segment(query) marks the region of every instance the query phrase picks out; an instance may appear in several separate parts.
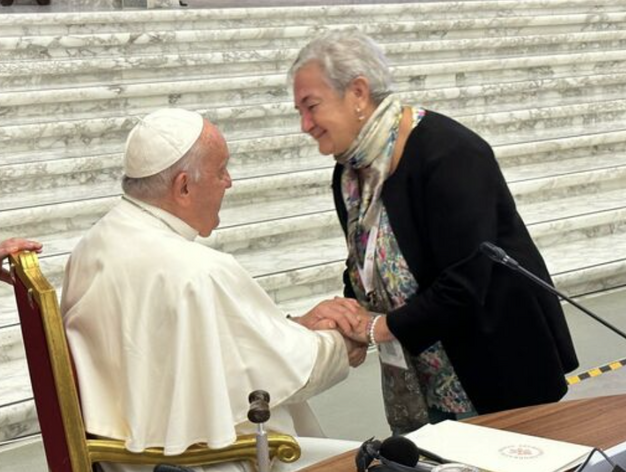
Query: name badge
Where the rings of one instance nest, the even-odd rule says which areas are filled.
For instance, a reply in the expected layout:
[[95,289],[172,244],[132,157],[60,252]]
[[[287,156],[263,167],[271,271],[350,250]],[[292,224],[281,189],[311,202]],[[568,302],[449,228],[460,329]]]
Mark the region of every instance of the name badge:
[[397,367],[405,370],[409,368],[408,367],[401,344],[397,339],[392,341],[378,344],[380,358],[383,363],[389,365]]

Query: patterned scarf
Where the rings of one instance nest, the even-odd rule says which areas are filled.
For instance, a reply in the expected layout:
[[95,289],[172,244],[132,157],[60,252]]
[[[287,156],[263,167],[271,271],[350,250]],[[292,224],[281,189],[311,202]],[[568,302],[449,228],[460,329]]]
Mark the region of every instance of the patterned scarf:
[[335,156],[336,161],[345,166],[343,181],[359,181],[355,170],[358,169],[361,178],[360,187],[360,201],[348,201],[344,188],[342,192],[348,215],[347,221],[348,235],[347,240],[349,255],[349,260],[363,266],[364,252],[359,250],[359,241],[363,234],[367,234],[372,227],[378,224],[377,218],[379,217],[382,204],[380,197],[384,183],[388,175],[402,116],[402,105],[398,98],[390,95],[381,103],[366,123],[349,149],[343,153]]
[[[341,193],[348,212],[348,274],[358,300],[371,311],[387,313],[404,305],[417,291],[417,283],[406,262],[399,247],[380,196],[385,181],[388,176],[392,156],[397,139],[402,108],[396,99],[388,98],[378,108],[349,150],[336,159],[345,166],[341,181]],[[474,411],[473,407],[457,377],[442,345],[438,341],[416,357],[403,348],[408,364],[407,370],[381,363],[382,389],[387,420],[395,434],[403,434],[414,430],[429,422],[428,407],[433,407],[443,412],[456,414]],[[379,226],[376,241],[375,267],[372,276],[372,292],[367,294],[358,267],[362,268],[370,231],[373,226]],[[418,125],[426,112],[421,108],[413,108],[412,128]]]

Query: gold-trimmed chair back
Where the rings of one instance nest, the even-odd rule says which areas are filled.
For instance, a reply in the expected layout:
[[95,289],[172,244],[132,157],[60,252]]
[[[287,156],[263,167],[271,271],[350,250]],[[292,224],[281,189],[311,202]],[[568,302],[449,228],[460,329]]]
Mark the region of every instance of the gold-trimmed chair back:
[[[15,293],[34,398],[40,425],[47,462],[51,472],[92,472],[94,463],[107,462],[155,465],[161,463],[190,466],[195,466],[242,460],[256,462],[256,443],[254,435],[240,436],[234,444],[222,449],[210,449],[201,445],[192,446],[182,454],[174,456],[164,456],[162,448],[150,448],[141,453],[132,453],[125,448],[123,441],[89,438],[84,427],[71,356],[68,346],[55,290],[41,272],[37,254],[26,251],[10,256],[11,275]],[[270,455],[284,462],[293,462],[300,457],[300,447],[292,436],[270,433],[269,438]]]

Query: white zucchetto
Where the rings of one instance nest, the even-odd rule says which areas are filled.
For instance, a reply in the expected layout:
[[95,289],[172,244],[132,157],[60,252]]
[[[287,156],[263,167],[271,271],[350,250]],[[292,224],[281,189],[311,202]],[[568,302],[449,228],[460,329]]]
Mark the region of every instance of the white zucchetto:
[[154,175],[166,169],[175,163],[185,155],[201,135],[204,123],[203,117],[199,113],[177,108],[164,108],[149,114],[138,122],[131,131],[126,142],[123,167],[125,176],[132,178],[140,178]]

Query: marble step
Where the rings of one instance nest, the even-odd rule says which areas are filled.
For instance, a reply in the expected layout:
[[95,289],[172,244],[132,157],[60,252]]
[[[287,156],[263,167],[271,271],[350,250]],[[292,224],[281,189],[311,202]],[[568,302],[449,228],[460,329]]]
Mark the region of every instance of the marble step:
[[[85,156],[87,150],[71,149],[61,153],[55,150],[30,153],[19,153],[7,155],[0,167],[0,194],[12,194],[27,186],[29,181],[37,181],[37,188],[48,188],[57,185],[75,185],[75,180],[93,180],[100,174],[108,175],[110,179],[117,179],[120,174],[122,143],[115,146],[90,149],[90,155]],[[268,175],[293,171],[332,166],[332,158],[321,156],[312,141],[300,134],[293,134],[264,139],[230,140],[229,145],[230,155],[229,170],[234,179]],[[626,140],[626,131],[600,131],[594,135],[588,130],[582,131],[572,136],[547,140],[496,146],[496,154],[499,160],[520,164],[532,160],[543,161],[550,159],[590,155],[606,149],[611,152],[618,151]],[[65,179],[65,175],[77,176]],[[463,101],[463,96],[458,96],[458,100]]]
[[[303,260],[290,251],[285,252],[283,259],[268,256],[272,251],[279,252],[284,248],[295,248],[298,244],[308,246],[306,239],[325,240],[323,247],[332,247],[332,255],[343,254],[343,240],[330,199],[326,201],[311,201],[307,204],[314,210],[309,214],[284,215],[280,221],[273,218],[285,205],[274,207],[274,216],[270,210],[264,220],[243,225],[226,212],[223,216],[223,224],[209,240],[200,241],[219,249],[234,252],[236,256],[251,272],[261,280],[288,273],[295,274]],[[591,237],[597,238],[619,233],[623,234],[626,227],[626,189],[623,187],[609,192],[602,192],[590,201],[588,196],[567,197],[557,201],[547,202],[543,201],[520,206],[520,211],[539,247],[543,250],[586,241]],[[10,315],[4,318],[0,332],[0,361],[10,361],[22,356],[21,339],[14,311],[13,297],[10,288],[4,286],[3,303]],[[275,222],[307,234],[293,236],[291,241],[287,238],[279,244],[269,244],[251,249],[247,245],[245,235],[249,233],[259,236],[252,228],[265,225],[265,231],[272,231]],[[42,238],[46,248],[41,260],[66,255],[80,238],[83,232],[66,232],[63,238]],[[323,266],[327,258],[313,250],[307,266],[313,268]],[[294,203],[304,206],[308,203],[303,200]],[[243,232],[239,231],[240,226],[246,226]],[[563,272],[572,271],[571,267],[567,267]],[[235,235],[235,241],[229,240]],[[617,247],[617,254],[622,253]]]
[[[532,32],[549,27],[553,32],[561,27],[569,27],[568,31],[576,31],[579,25],[589,25],[587,29],[604,29],[598,26],[609,22],[624,21],[616,1],[612,7],[603,6],[584,7],[578,11],[556,10],[533,11],[529,8],[506,12],[501,2],[492,2],[491,12],[481,11],[480,4],[484,6],[489,2],[473,2],[471,9],[464,10],[451,8],[452,2],[437,6],[448,10],[444,17],[423,10],[424,4],[328,6],[309,8],[277,8],[273,10],[226,11],[217,9],[193,10],[174,12],[130,12],[50,14],[37,18],[33,15],[13,15],[0,19],[2,45],[19,49],[46,47],[64,47],[77,48],[87,46],[99,47],[114,44],[147,44],[154,35],[154,42],[201,39],[240,41],[302,36],[303,29],[318,28],[322,25],[340,27],[346,24],[347,19],[353,24],[365,25],[380,24],[407,24],[422,23],[422,32],[436,32],[439,38],[447,38],[478,31],[500,31],[504,28],[514,28],[517,33]],[[197,31],[224,32],[223,37],[189,38],[184,33]],[[230,22],[223,16],[238,17],[236,22]],[[84,39],[95,36],[100,40],[91,42]],[[390,28],[389,35],[396,33],[396,28]],[[262,25],[254,20],[263,18]],[[22,41],[14,41],[17,36]]]
[[[19,438],[31,435],[39,432],[40,430],[35,407],[34,402],[31,397],[13,404],[9,404],[0,406],[0,441],[5,441]],[[26,368],[26,363],[24,362],[24,368]]]
[[[220,225],[209,238],[198,238],[201,242],[217,249],[234,253],[253,250],[258,252],[269,246],[279,246],[283,240],[302,240],[317,238],[319,234],[338,234],[337,219],[335,215],[331,192],[309,195],[302,194],[294,198],[277,200],[269,202],[259,202],[241,207],[230,208],[226,206],[220,213]],[[32,237],[41,241],[46,248],[45,256],[68,254],[89,226],[79,227],[58,228],[58,232],[33,233]],[[111,202],[111,207],[119,200],[115,198]]]
[[[583,0],[569,1],[553,0],[547,5],[545,1],[529,0],[522,2],[509,1],[474,1],[469,5],[464,2],[442,2],[393,5],[334,5],[299,7],[280,7],[257,9],[238,8],[234,9],[204,9],[153,11],[127,11],[64,13],[51,13],[44,15],[10,15],[0,16],[0,36],[56,34],[82,34],[102,31],[139,33],[151,31],[157,26],[162,30],[178,31],[184,28],[226,28],[233,29],[249,26],[259,27],[270,26],[309,25],[343,23],[347,17],[365,23],[373,17],[382,22],[408,19],[470,19],[483,16],[509,17],[514,16],[526,16],[535,17],[541,14],[587,14],[623,11],[623,5],[617,0],[587,2]],[[14,17],[20,21],[11,21]]]
[[[106,194],[119,193],[121,186],[115,182],[121,182],[123,157],[121,153],[111,153],[109,154],[100,154],[84,157],[65,157],[54,154],[47,160],[32,162],[26,156],[23,163],[0,165],[0,196],[6,195],[8,200],[0,204],[0,208],[15,208],[10,202],[14,195],[25,192],[27,188],[45,192],[81,186],[87,187],[96,184],[112,183],[112,187]],[[258,160],[255,156],[248,157],[232,151],[229,163],[229,173],[234,181],[247,180],[284,174],[328,168],[333,166],[334,160],[329,157],[321,156],[315,147],[311,145],[286,159],[282,155],[272,156],[270,161],[261,156]],[[28,198],[21,203],[26,207],[31,206]],[[35,157],[42,158],[41,154]]]
[[[0,154],[3,169],[0,178],[13,174],[18,178],[43,177],[47,174],[61,175],[71,173],[73,166],[81,172],[96,172],[100,170],[106,172],[110,169],[120,168],[124,140],[103,145],[77,146],[65,149],[38,149],[34,151],[14,152],[4,155]],[[312,157],[311,162],[319,161],[320,156],[314,143],[300,133],[271,136],[228,139],[228,145],[231,158],[228,165],[244,177],[251,177],[257,175],[266,175],[267,172],[255,170],[255,167],[263,166],[278,173],[283,172],[275,166],[294,162]],[[10,185],[5,181],[2,185]],[[309,167],[317,167],[316,164]]]
[[[22,336],[19,324],[12,324],[0,327],[0,365],[24,358],[24,352]],[[0,393],[0,403],[7,403],[7,400]]]
[[542,56],[512,57],[493,59],[441,62],[417,65],[398,65],[393,68],[393,76],[401,91],[409,84],[414,90],[477,85],[484,85],[537,79],[558,78],[586,75],[620,73],[625,70],[626,51],[622,50],[583,53],[577,52]]
[[[538,35],[536,31],[525,31],[530,18],[521,18],[524,25],[520,25],[520,17],[482,18],[471,20],[471,29],[456,28],[457,36],[462,30],[468,37],[442,38],[438,32],[450,26],[450,20],[428,20],[412,21],[355,23],[353,18],[329,28],[336,30],[349,30],[359,25],[361,30],[383,43],[392,62],[415,58],[416,53],[423,56],[420,61],[462,57],[462,50],[474,52],[473,56],[509,54],[513,52],[530,54],[576,48],[593,49],[600,47],[619,47],[624,38],[622,29],[626,26],[626,13],[609,13],[602,15],[558,16],[558,26],[568,25],[567,30],[554,27],[554,16],[546,15],[532,18],[532,23],[542,29]],[[292,60],[300,47],[320,30],[317,26],[286,26],[278,28],[242,28],[233,30],[205,29],[166,31],[155,30],[144,33],[134,34],[128,32],[30,36],[0,37],[0,59],[19,60],[54,60],[81,57],[112,57],[161,53],[212,52],[223,59],[272,62]],[[395,43],[412,40],[411,45]],[[508,37],[500,37],[506,28]],[[441,48],[437,48],[437,42],[441,42]],[[476,36],[476,30],[482,33]]]
[[498,145],[494,146],[494,151],[501,166],[505,168],[509,167],[550,162],[604,155],[615,155],[626,150],[626,129],[611,132],[583,133],[577,135],[539,141]]
[[562,288],[565,293],[571,296],[598,292],[626,285],[626,253],[625,249],[626,235],[619,232],[605,236],[577,241],[547,248],[542,252],[557,287]]
[[[539,201],[532,204],[520,204],[520,211],[541,248],[546,249],[567,242],[589,242],[588,236],[606,236],[624,229],[626,192],[622,186],[614,190],[597,193],[591,201],[587,195],[569,196],[557,201]],[[242,262],[278,300],[286,300],[291,297],[281,292],[281,283],[298,281],[304,284],[319,282],[318,277],[322,276],[322,283],[341,272],[342,263],[338,260],[329,264],[327,258],[317,259],[321,253],[314,251],[314,259],[301,268],[302,260],[295,256],[296,261],[289,261],[286,267],[275,264],[275,259],[267,257],[266,247],[262,246],[254,251],[244,252],[238,255]],[[339,232],[331,203],[326,201],[327,211],[314,204],[315,211],[310,215],[294,216],[290,226],[313,236],[335,234],[333,238],[325,241],[324,247],[328,247],[335,256],[343,251],[343,240]],[[66,233],[62,239],[55,240],[43,239],[46,244],[46,251],[42,258],[42,264],[52,280],[60,284],[60,276],[68,253],[81,236],[82,232]],[[245,237],[239,232],[240,247],[236,247],[238,241],[231,242],[230,248],[221,241],[224,237],[238,233],[239,225],[236,219],[228,220],[229,215],[225,214],[225,223],[208,242],[226,250],[245,251]],[[3,316],[0,320],[0,325],[5,326],[16,323],[10,287],[2,287]],[[273,245],[275,251],[283,251],[284,257],[294,257],[290,248],[302,243],[293,241],[289,244]],[[252,224],[265,225],[266,230],[270,232],[273,221],[270,216],[269,220]],[[271,261],[271,271],[264,270],[262,262],[256,265],[255,261]],[[281,224],[290,225],[287,217]],[[289,287],[288,294],[293,292],[294,287]],[[511,187],[515,190],[516,183],[512,182]],[[251,228],[244,228],[244,235]],[[621,252],[612,251],[613,256]]]
[[[285,239],[278,244],[263,244],[251,249],[243,236],[252,228],[246,225],[241,232],[237,226],[220,229],[208,243],[224,249],[234,251],[236,256],[259,280],[262,285],[279,301],[290,300],[295,292],[305,290],[310,294],[320,293],[311,289],[310,284],[327,283],[330,276],[330,285],[342,268],[342,256],[345,245],[333,209],[285,219],[280,224],[292,226],[291,230],[300,233],[291,237],[280,234]],[[542,250],[568,243],[578,243],[622,232],[626,226],[626,191],[620,188],[609,192],[603,192],[595,196],[590,206],[588,196],[568,197],[555,202],[536,202],[532,205],[520,205],[520,210],[533,236]],[[50,279],[60,286],[61,275],[68,253],[80,238],[81,234],[67,233],[63,239],[42,238],[47,248],[41,260]],[[11,326],[17,322],[10,288],[2,292],[2,314],[0,326]],[[308,247],[311,243],[316,247],[309,259],[300,257],[299,253],[294,252],[299,245]],[[230,233],[237,235],[239,240],[223,243],[220,239]],[[255,226],[265,225],[265,231],[271,231],[271,220],[250,225]],[[618,248],[611,253],[615,257],[623,252]],[[13,344],[16,340],[9,339],[5,344]],[[319,247],[315,246],[319,240],[325,242]],[[274,257],[282,251],[282,259]],[[311,238],[315,240],[310,243],[305,242]]]
[[[200,104],[210,105],[212,109],[221,109],[222,116],[228,113],[239,116],[270,115],[280,114],[291,118],[296,117],[290,92],[286,89],[284,77],[260,81],[255,78],[243,77],[230,81],[196,80],[179,80],[167,82],[150,82],[115,86],[103,85],[84,87],[15,92],[0,92],[0,101],[3,105],[3,112],[0,118],[0,126],[38,123],[42,116],[53,116],[58,120],[70,118],[74,120],[115,115],[125,112],[135,114],[146,113],[158,107],[177,106],[195,108]],[[545,106],[571,104],[583,100],[607,100],[623,98],[626,87],[626,72],[607,74],[599,74],[498,83],[486,87],[481,85],[444,87],[425,90],[412,90],[409,83],[398,84],[397,88],[403,90],[399,94],[409,103],[416,103],[445,112],[485,113],[491,110],[502,110],[519,108],[520,104],[532,100]],[[241,85],[238,93],[232,89],[235,84]]]
[[[3,207],[0,211],[0,238],[7,238],[17,234],[27,237],[36,238],[48,234],[62,233],[68,230],[84,231],[90,227],[115,204],[120,195],[119,184],[117,182],[97,185],[41,191],[34,190],[28,194],[31,206],[24,199],[14,195],[4,197],[0,203]],[[327,195],[332,168],[325,168],[317,170],[306,171],[255,179],[244,179],[237,181],[227,194],[222,207],[227,215],[230,209],[240,209],[252,204],[258,205],[281,204],[281,202],[311,197],[314,201],[316,196]]]
[[2,375],[3,381],[0,387],[0,397],[4,404],[14,404],[32,396],[32,392],[28,381],[28,377],[25,359],[19,359],[6,363],[0,364],[0,375]]
[[[264,288],[279,302],[289,300],[302,290],[308,295],[318,293],[318,285],[332,285],[342,270],[345,246],[332,209],[315,213],[311,218],[296,216],[292,222],[293,230],[299,229],[301,233],[291,240],[287,239],[278,245],[269,244],[248,250],[244,248],[235,248],[235,255],[240,261],[259,281]],[[594,196],[593,205],[589,205],[589,195],[583,195],[576,197],[568,196],[559,201],[548,203],[544,201],[536,202],[532,205],[520,204],[520,210],[533,235],[537,238],[542,250],[565,244],[596,244],[594,240],[609,237],[624,230],[626,212],[624,208],[626,193],[623,186],[612,191],[601,192]],[[80,238],[82,232],[72,232],[57,240],[42,238],[47,248],[40,261],[45,272],[55,285],[60,286],[63,268],[69,252]],[[5,326],[17,323],[10,287],[1,287],[2,305],[0,325]],[[217,232],[213,241],[219,246],[220,231],[237,231],[236,226],[227,226]],[[610,250],[610,258],[625,253],[617,246]],[[308,248],[303,255],[297,250],[304,245]],[[290,224],[287,217],[283,224]],[[308,237],[313,239],[303,243]],[[511,183],[513,190],[516,184]]]
[[599,193],[616,189],[625,186],[626,166],[621,165],[614,167],[608,167],[590,171],[570,172],[566,171],[559,174],[533,179],[510,182],[511,191],[518,204],[533,203],[539,201],[553,200],[571,195],[583,195],[596,198]]
[[[542,249],[565,243],[585,241],[595,237],[618,233],[624,233],[626,221],[626,208],[623,203],[626,196],[624,190],[620,189],[610,192],[604,192],[601,199],[592,199],[594,204],[584,209],[587,213],[581,214],[567,215],[576,212],[581,212],[580,208],[573,211],[569,205],[575,205],[582,199],[589,200],[589,196],[565,198],[557,202],[557,207],[553,206],[556,202],[549,202],[553,205],[541,207],[541,203],[534,208],[530,205],[521,207],[520,211],[524,218],[529,215],[540,220],[531,226],[531,231],[536,244]],[[547,213],[543,220],[541,220],[541,213]],[[600,207],[600,210],[593,210],[594,207]],[[614,205],[610,205],[612,199]],[[567,205],[565,209],[560,208]]]
[[[522,140],[530,141],[575,135],[588,129],[600,131],[607,125],[609,130],[619,129],[622,125],[626,103],[625,99],[585,101],[575,104],[536,107],[466,116],[462,112],[455,116],[479,133],[483,134],[495,144],[513,140],[518,142]],[[64,120],[0,127],[0,144],[4,145],[0,152],[0,160],[6,155],[56,149],[81,148],[88,154],[91,147],[111,147],[124,142],[128,132],[137,121],[138,116],[128,115],[123,117],[113,116],[83,120]],[[296,133],[299,127],[299,121],[292,107],[286,116],[286,106],[273,105],[269,107],[240,108],[236,107],[208,108],[201,107],[196,109],[220,127],[228,140],[253,139],[257,138],[272,139],[282,135]],[[246,110],[247,114],[242,114],[242,110]]]
[[622,131],[626,122],[623,117],[626,110],[626,100],[610,100],[559,106],[521,109],[510,111],[495,112],[482,115],[475,115],[465,116],[461,113],[457,114],[455,118],[484,137],[494,146],[517,143],[525,143],[570,137],[607,131]]
[[[561,240],[561,244],[545,245],[540,245],[542,253],[547,263],[554,282],[558,289],[572,296],[594,293],[626,285],[626,258],[624,224],[622,220],[618,231],[613,231],[602,235],[591,240]],[[305,312],[316,303],[326,298],[341,294],[341,281],[338,277],[338,284],[328,291],[284,301],[280,304],[285,312],[300,314]],[[528,224],[534,239],[541,240],[544,222]],[[623,191],[619,197],[623,203],[626,196]],[[339,273],[344,269],[342,264],[337,267]],[[624,208],[620,208],[620,218],[623,217]],[[614,219],[610,216],[606,216],[607,222]]]
[[[623,212],[623,203],[626,199],[623,180],[595,182],[583,172],[565,172],[553,176],[551,182],[547,176],[537,180],[535,185],[529,185],[530,180],[524,179],[510,181],[510,186],[518,201],[522,215],[541,245],[556,243],[561,241],[579,239],[613,231],[622,226]],[[222,214],[222,224],[205,243],[217,248],[250,257],[263,259],[266,247],[278,247],[296,241],[328,235],[340,235],[333,209],[330,192],[315,197],[301,198],[288,203],[278,201],[271,205],[261,205],[246,207],[239,211],[225,209]],[[83,233],[85,229],[59,228],[59,234],[33,235],[45,243],[46,250],[43,259],[67,256]],[[569,191],[559,187],[560,180],[578,186],[582,179],[588,188],[603,187],[603,191],[592,194]],[[624,166],[597,170],[594,176],[604,179],[624,175]],[[60,274],[64,264],[63,260],[54,264],[56,280],[60,280]],[[532,199],[520,192],[530,189],[536,190],[538,196]],[[545,196],[548,192],[543,188],[549,182],[549,193],[560,198],[549,200]],[[14,318],[3,320],[0,325],[14,323]]]
[[[0,236],[7,237],[17,234],[33,237],[39,237],[68,229],[81,230],[88,228],[114,204],[120,193],[119,183],[114,180],[109,182],[78,186],[63,185],[57,188],[31,188],[27,192],[5,195],[0,204]],[[600,149],[586,156],[573,157],[567,161],[551,160],[518,166],[505,167],[505,173],[517,198],[526,202],[569,193],[582,193],[609,189],[622,184],[625,154],[617,152],[615,147],[610,146],[601,154]],[[299,170],[261,177],[237,179],[227,194],[223,207],[225,214],[239,214],[237,225],[249,220],[245,215],[255,215],[257,207],[261,207],[269,202],[277,206],[286,195],[292,198],[309,195],[314,199],[326,194],[332,169],[325,161],[321,161],[322,167]],[[511,153],[510,148],[502,148],[504,154]],[[281,209],[275,215],[283,214]]]
[[[268,251],[285,249],[289,257],[293,257],[286,248],[294,244],[302,244],[302,239],[326,237],[332,234],[334,239],[341,239],[333,212],[328,184],[330,177],[329,171],[325,176],[317,175],[320,190],[316,196],[289,201],[277,200],[271,204],[259,204],[238,209],[225,207],[222,226],[207,243],[214,243],[219,248],[233,251],[245,261],[258,260],[258,266],[250,263],[248,267],[251,272],[261,277],[263,261],[270,261],[274,268],[279,267],[274,256],[268,256]],[[552,162],[542,168],[534,164],[507,171],[511,190],[522,208],[533,203],[535,208],[544,208],[542,218],[546,221],[559,221],[580,216],[591,218],[588,214],[619,209],[614,192],[626,187],[626,156],[608,156],[600,164],[597,158],[581,158],[573,160],[566,166],[559,166]],[[46,272],[55,283],[60,283],[66,257],[82,234],[85,229],[66,230],[50,238],[43,235],[28,235],[41,239],[46,245],[46,251],[41,260]],[[590,226],[596,227],[609,225],[612,221],[592,219],[583,223],[559,223],[559,230],[583,232],[583,236],[592,233]],[[571,198],[579,196],[576,206],[569,199],[560,209],[566,216],[559,216],[553,208],[558,208],[560,199]],[[599,207],[589,206],[589,195],[594,194],[593,201],[601,203]],[[277,297],[284,300],[284,294],[278,295],[281,286],[272,284]],[[312,268],[325,264],[316,262],[303,264]],[[539,221],[527,218],[527,223],[534,225]],[[298,271],[289,266],[281,272]],[[296,257],[296,265],[305,262]],[[294,176],[287,176],[287,180],[293,181]],[[281,280],[285,280],[285,275],[281,273]],[[618,194],[619,198],[623,198],[625,194]],[[15,322],[8,319],[5,324]],[[553,235],[554,231],[545,236]]]
[[108,197],[121,195],[121,190],[119,182],[115,181],[108,181],[103,183],[86,185],[82,186],[78,185],[71,187],[67,186],[59,188],[45,189],[33,189],[27,193],[31,196],[23,198],[20,194],[5,195],[0,202],[0,212],[7,212],[19,209],[29,209],[39,207],[48,207],[53,204],[74,202],[89,198],[98,200]]
[[[1,184],[14,191],[3,196],[0,205],[0,235],[7,237],[17,234],[34,237],[61,232],[88,228],[114,204],[121,191],[114,172],[110,172],[110,181],[78,186],[72,172],[84,162],[80,159],[75,166],[55,160],[48,164],[6,166],[7,170],[0,173],[8,176]],[[530,199],[546,198],[549,193],[576,192],[575,187],[582,182],[595,188],[609,188],[619,181],[611,170],[622,165],[626,149],[626,130],[575,136],[558,140],[496,146],[495,151],[509,179],[519,181],[517,189],[529,187],[530,191],[519,191],[519,198]],[[244,216],[246,203],[253,209],[269,201],[276,203],[285,194],[302,196],[304,192],[313,196],[326,194],[333,160],[327,157],[318,155],[316,150],[311,150],[311,155],[273,162],[250,163],[237,166],[237,158],[232,158],[234,186],[227,192],[223,212],[238,212]],[[56,174],[67,170],[69,176],[57,175],[59,182],[52,186],[41,184],[47,172]],[[595,171],[592,181],[586,181],[588,171]],[[27,180],[19,171],[32,171]],[[542,177],[547,177],[535,183],[530,177]],[[568,184],[557,184],[565,178]],[[60,169],[54,165],[63,163]],[[98,175],[96,167],[93,172]]]
[[[195,52],[168,54],[164,52],[150,55],[132,55],[121,57],[75,58],[62,60],[36,61],[0,62],[0,86],[8,91],[66,87],[70,75],[72,84],[97,85],[102,83],[115,84],[111,90],[116,91],[117,84],[129,85],[133,83],[151,81],[170,81],[174,79],[223,79],[236,80],[247,75],[261,76],[279,74],[285,86],[285,73],[292,60],[296,50],[279,51],[263,50],[252,54],[229,52],[217,53]],[[392,67],[397,83],[410,82],[414,88],[425,88],[421,77],[433,76],[446,81],[433,87],[479,84],[487,78],[489,83],[499,82],[515,73],[514,80],[521,80],[533,78],[570,76],[573,70],[578,74],[606,73],[624,71],[623,66],[611,63],[624,59],[624,48],[595,51],[512,56],[505,55],[494,59],[465,56],[464,60],[441,60],[430,63],[409,63],[405,61]],[[402,44],[403,48],[414,48],[419,46]],[[437,42],[433,42],[431,47],[436,49]],[[457,73],[461,75],[455,85]]]
[[[114,204],[121,188],[112,181],[106,184],[106,192],[98,198],[98,187],[79,187],[77,195],[67,189],[76,187],[72,173],[79,169],[92,171],[98,176],[98,164],[104,165],[102,172],[109,172],[110,165],[104,157],[94,156],[94,160],[77,158],[76,163],[52,160],[48,162],[20,164],[16,166],[8,165],[0,168],[0,175],[6,175],[7,179],[2,179],[0,187],[9,189],[12,194],[0,200],[0,204],[4,204],[4,211],[0,211],[0,233],[7,237],[18,234],[33,237],[61,232],[70,229],[87,229]],[[495,151],[504,170],[525,164],[539,163],[543,165],[562,159],[598,159],[598,164],[608,162],[606,156],[618,156],[626,150],[626,131],[581,135],[558,139],[496,146]],[[245,149],[252,148],[259,149],[261,144],[253,140],[245,145],[230,147],[243,152],[233,154],[230,165],[235,179],[276,172],[303,171],[307,169],[322,169],[332,166],[332,159],[317,154],[315,147],[309,147],[309,155],[278,156],[277,160],[262,160],[253,164],[245,163]],[[50,198],[50,192],[55,195],[54,190],[45,184],[47,172],[55,175],[62,189],[57,192],[58,199]],[[291,145],[297,145],[301,138],[294,135],[293,139],[275,142],[276,147],[284,152]],[[36,198],[42,190],[48,194],[46,206]],[[266,151],[269,159],[276,159],[274,154],[280,154],[270,146]],[[325,175],[319,185],[327,186]],[[223,211],[229,211],[228,197]],[[69,173],[67,178],[63,172]]]
[[589,174],[609,170],[616,170],[626,166],[626,152],[622,152],[615,154],[598,154],[566,159],[560,158],[552,160],[544,160],[540,162],[530,163],[522,165],[515,165],[501,166],[504,175],[509,185],[514,186],[517,192],[521,195],[526,192],[520,190],[520,185],[527,183],[541,181],[544,179],[552,179],[556,177],[561,177],[582,174]]

